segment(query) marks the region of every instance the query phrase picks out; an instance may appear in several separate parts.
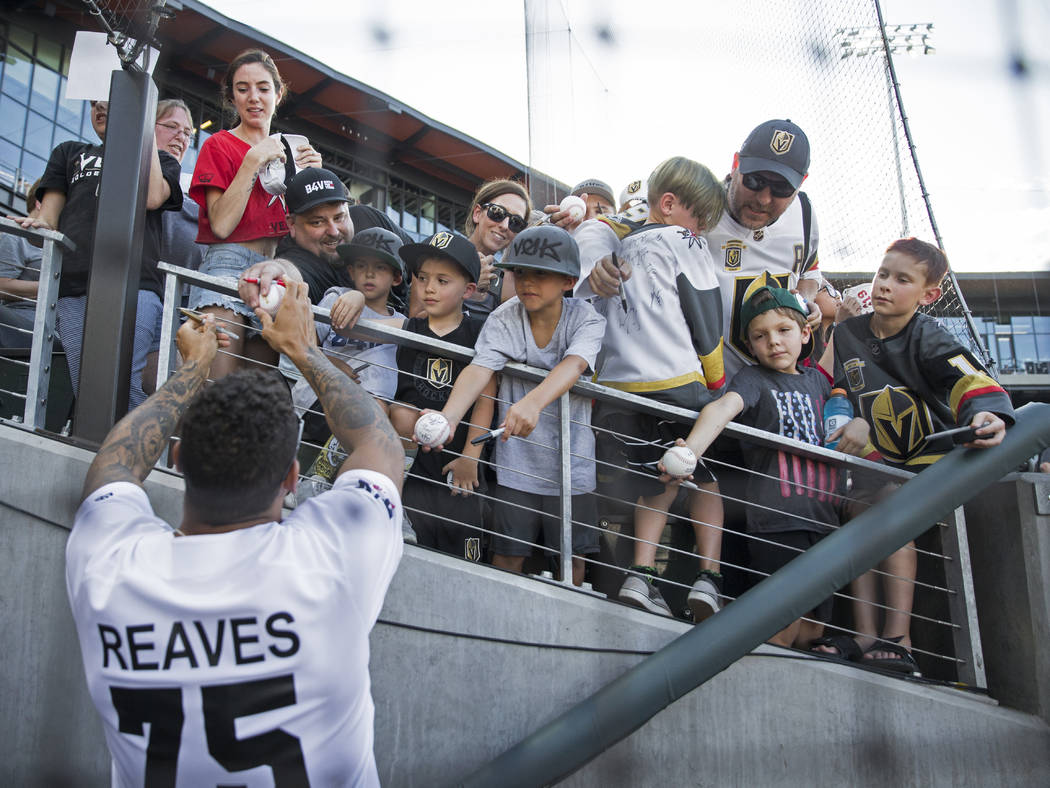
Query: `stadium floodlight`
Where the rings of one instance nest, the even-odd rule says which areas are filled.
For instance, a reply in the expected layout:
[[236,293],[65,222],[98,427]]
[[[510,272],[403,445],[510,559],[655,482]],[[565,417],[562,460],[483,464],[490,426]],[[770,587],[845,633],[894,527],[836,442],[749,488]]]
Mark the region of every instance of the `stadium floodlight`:
[[913,24],[886,25],[881,29],[877,26],[839,28],[835,33],[841,60],[851,57],[861,57],[886,52],[893,54],[930,55],[936,52],[932,39],[934,27],[932,23],[917,23]]

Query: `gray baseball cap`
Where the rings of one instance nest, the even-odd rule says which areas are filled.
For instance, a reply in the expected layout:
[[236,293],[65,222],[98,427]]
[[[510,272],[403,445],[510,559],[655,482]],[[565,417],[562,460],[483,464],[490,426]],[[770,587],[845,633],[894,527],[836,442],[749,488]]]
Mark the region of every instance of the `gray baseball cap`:
[[576,242],[570,234],[561,228],[553,225],[541,225],[524,229],[513,240],[496,266],[500,268],[527,268],[548,271],[578,278],[580,274],[579,250]]
[[398,253],[403,245],[403,241],[396,233],[379,227],[372,227],[356,233],[348,244],[340,245],[337,249],[339,256],[345,263],[350,264],[359,258],[369,256],[377,258],[391,266],[399,274],[404,276],[405,272],[403,263]]
[[616,205],[616,201],[613,192],[612,187],[600,180],[596,179],[587,179],[575,185],[569,194],[579,196],[585,193],[601,197],[615,209]]
[[800,187],[808,171],[810,160],[810,145],[807,137],[801,128],[789,120],[774,119],[762,123],[750,133],[739,151],[739,169],[742,174],[764,171],[772,172],[784,177],[796,190]]

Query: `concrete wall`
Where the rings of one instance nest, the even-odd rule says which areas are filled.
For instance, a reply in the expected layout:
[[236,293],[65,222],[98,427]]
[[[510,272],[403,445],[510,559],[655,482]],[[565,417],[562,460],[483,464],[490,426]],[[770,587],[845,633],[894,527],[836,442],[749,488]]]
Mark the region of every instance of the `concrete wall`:
[[[764,646],[659,715],[566,781],[566,785],[631,785],[798,784],[1023,785],[1050,784],[1050,729],[1042,719],[964,692],[889,679]],[[644,658],[629,652],[657,650],[686,628],[607,601],[408,547],[372,640],[372,679],[377,708],[376,752],[383,784],[399,786],[450,785]],[[6,635],[6,660],[0,676],[0,785],[108,785],[108,760],[101,731],[85,688],[75,634],[65,598],[61,552],[90,454],[0,425],[0,626]],[[155,473],[148,487],[158,513],[173,523],[178,520],[179,482]]]

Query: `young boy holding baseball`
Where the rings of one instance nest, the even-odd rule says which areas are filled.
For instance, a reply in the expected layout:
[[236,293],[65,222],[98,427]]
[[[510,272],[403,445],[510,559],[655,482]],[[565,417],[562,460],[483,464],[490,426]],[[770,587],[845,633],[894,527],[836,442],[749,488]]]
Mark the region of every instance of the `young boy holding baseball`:
[[[418,452],[404,484],[402,497],[406,507],[413,509],[411,516],[419,544],[474,561],[482,560],[482,502],[473,492],[483,489],[483,478],[477,466],[484,446],[469,442],[488,431],[494,412],[495,380],[477,398],[443,451]],[[464,302],[475,290],[481,264],[477,250],[464,236],[440,231],[422,243],[406,244],[400,253],[412,275],[412,288],[426,315],[410,318],[397,327],[429,339],[474,348],[484,320],[464,314]],[[468,364],[431,349],[422,350],[402,344],[397,351],[398,384],[390,419],[401,436],[410,440],[420,410],[444,408],[455,383]]]
[[[560,477],[559,398],[593,368],[605,329],[605,320],[584,300],[564,297],[576,284],[580,265],[577,245],[569,234],[556,226],[542,225],[519,232],[498,265],[514,272],[515,296],[492,312],[481,330],[473,362],[461,373],[442,412],[453,430],[492,379],[510,361],[550,371],[539,384],[508,374],[502,375],[499,388],[500,425],[504,430],[493,452],[499,486],[494,517],[493,566],[519,572],[540,536],[548,554],[560,548]],[[582,556],[598,552],[595,503],[591,494],[595,487],[594,438],[590,428],[590,399],[570,394],[570,450],[571,458],[573,583],[583,582],[585,566]]]
[[[580,238],[593,275],[577,289],[577,295],[608,295],[593,287],[604,266],[592,264],[616,248],[623,278],[601,304],[608,321],[597,383],[676,406],[698,410],[724,385],[721,297],[707,245],[700,233],[716,224],[725,206],[725,189],[706,166],[679,156],[661,163],[648,178],[648,218],[640,228],[621,227],[601,216],[597,221],[612,229],[601,234],[581,231]],[[672,613],[654,582],[656,549],[667,520],[667,512],[680,491],[678,485],[666,485],[643,471],[660,459],[666,444],[687,433],[686,425],[614,404],[602,403],[595,419],[612,451],[639,472],[628,474],[629,496],[635,500],[633,563],[618,595],[620,600],[666,617]],[[703,467],[696,474],[700,489],[689,494],[689,509],[699,555],[699,572],[687,598],[695,622],[719,610],[722,506],[715,477]]]
[[[887,464],[918,472],[953,449],[952,438],[929,441],[927,436],[959,425],[976,428],[975,438],[964,445],[983,449],[1001,443],[1008,423],[1013,423],[1013,409],[1007,394],[985,369],[982,363],[931,317],[917,310],[933,304],[941,295],[941,284],[949,265],[942,250],[918,239],[907,238],[895,241],[887,249],[869,289],[873,314],[862,314],[838,323],[821,363],[828,370],[833,363],[835,385],[845,388],[857,416],[840,437],[838,449],[849,452],[867,438],[869,426],[874,446]],[[917,667],[911,652],[910,624],[917,556],[912,542],[879,564],[882,576],[869,572],[853,582],[856,641],[838,636],[819,646],[823,651],[886,669],[912,673]],[[892,491],[896,486],[866,484],[857,478],[853,492],[860,505],[851,507],[850,517]],[[880,630],[875,604],[880,576],[886,613]]]
[[[760,286],[741,306],[742,340],[759,364],[742,368],[731,380],[723,396],[704,407],[684,443],[699,457],[703,454],[731,420],[753,427],[815,445],[823,445],[823,407],[831,388],[826,376],[815,368],[798,365],[803,347],[812,340],[806,310],[794,294],[780,287]],[[765,575],[774,573],[797,555],[820,540],[838,524],[837,507],[842,493],[838,469],[783,451],[743,441],[742,448],[749,473],[746,499],[763,505],[747,507],[747,532],[756,538],[750,542],[751,568]],[[830,597],[801,619],[796,620],[772,638],[774,644],[808,649],[813,640],[820,637],[833,609]]]

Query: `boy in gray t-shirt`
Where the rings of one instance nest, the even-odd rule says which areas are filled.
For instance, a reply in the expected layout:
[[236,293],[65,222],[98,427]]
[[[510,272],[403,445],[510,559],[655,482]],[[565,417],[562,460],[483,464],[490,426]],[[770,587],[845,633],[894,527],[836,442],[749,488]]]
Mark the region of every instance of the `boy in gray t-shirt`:
[[[514,271],[516,296],[492,312],[479,334],[474,361],[461,373],[443,411],[452,432],[492,376],[511,361],[551,371],[540,384],[503,374],[499,391],[500,425],[505,429],[493,455],[500,489],[496,494],[493,566],[519,572],[542,530],[544,546],[557,549],[560,543],[560,451],[558,399],[583,375],[592,371],[604,335],[605,319],[583,300],[564,296],[573,289],[579,274],[579,254],[575,241],[564,230],[549,225],[525,229],[516,238],[498,266]],[[585,565],[581,556],[599,551],[592,493],[595,487],[594,440],[590,427],[590,400],[584,396],[570,395],[570,441],[573,519],[573,580],[578,586],[583,581]]]

